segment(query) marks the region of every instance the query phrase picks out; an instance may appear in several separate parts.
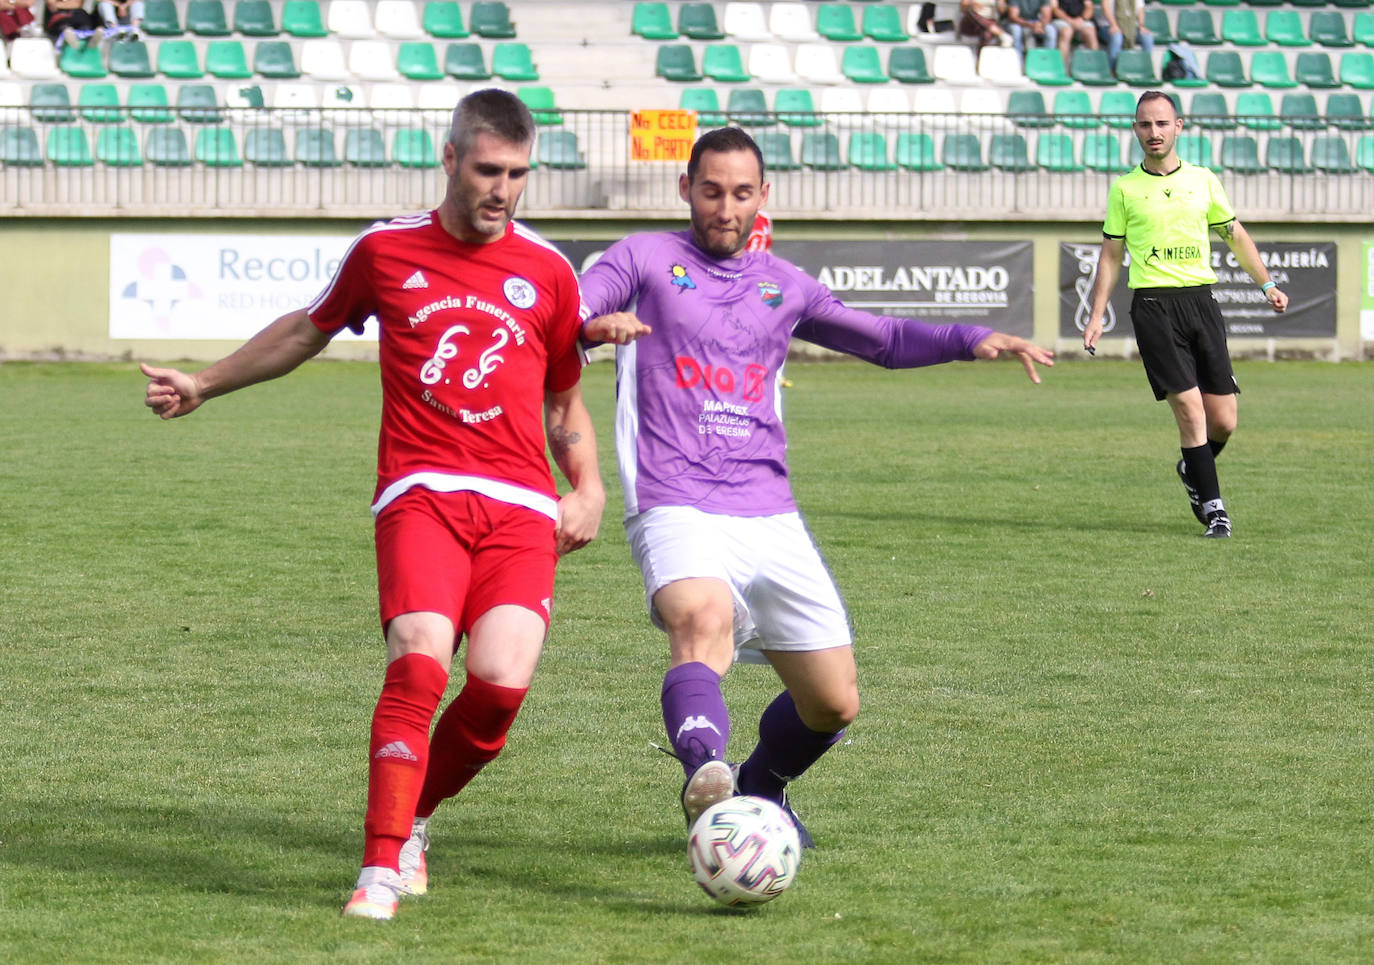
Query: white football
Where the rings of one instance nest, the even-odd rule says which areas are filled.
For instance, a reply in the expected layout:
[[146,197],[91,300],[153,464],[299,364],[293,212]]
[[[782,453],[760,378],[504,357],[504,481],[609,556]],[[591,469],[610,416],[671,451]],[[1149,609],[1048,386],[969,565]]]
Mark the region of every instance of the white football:
[[800,864],[802,851],[795,825],[785,811],[771,800],[753,796],[737,796],[713,805],[701,814],[689,832],[688,855],[695,880],[707,894],[720,903],[733,906],[760,904],[772,900],[784,892],[794,881]]

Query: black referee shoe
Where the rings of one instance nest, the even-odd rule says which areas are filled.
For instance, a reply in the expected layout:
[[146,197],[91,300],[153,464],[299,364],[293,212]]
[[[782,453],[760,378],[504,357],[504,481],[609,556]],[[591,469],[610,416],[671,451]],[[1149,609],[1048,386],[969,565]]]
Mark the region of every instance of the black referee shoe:
[[1220,510],[1210,513],[1206,518],[1207,530],[1201,535],[1205,538],[1229,538],[1231,534],[1231,523],[1225,511]]
[[1207,525],[1208,521],[1203,512],[1198,490],[1189,481],[1184,460],[1180,459],[1176,466],[1176,472],[1186,491],[1193,512],[1198,522]]

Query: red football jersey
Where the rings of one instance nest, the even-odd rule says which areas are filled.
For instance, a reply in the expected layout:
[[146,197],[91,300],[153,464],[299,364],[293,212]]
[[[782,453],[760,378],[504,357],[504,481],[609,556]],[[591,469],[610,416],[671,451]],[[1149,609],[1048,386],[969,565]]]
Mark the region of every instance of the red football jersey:
[[747,251],[771,251],[773,236],[772,218],[764,211],[758,211],[745,247]]
[[467,244],[448,234],[433,211],[376,224],[353,241],[332,281],[307,309],[312,322],[324,332],[361,331],[368,316],[378,318],[383,400],[374,514],[412,485],[445,491],[472,490],[556,516],[555,487],[545,451],[543,408],[545,390],[564,391],[578,382],[583,356],[578,344],[580,295],[573,268],[559,252],[525,226],[512,222],[503,237],[489,244]]

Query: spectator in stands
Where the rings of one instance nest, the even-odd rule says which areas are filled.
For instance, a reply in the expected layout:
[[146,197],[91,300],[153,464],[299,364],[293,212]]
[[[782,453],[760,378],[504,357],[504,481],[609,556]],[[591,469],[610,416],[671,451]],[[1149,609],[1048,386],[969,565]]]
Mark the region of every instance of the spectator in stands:
[[1056,47],[1057,28],[1053,21],[1051,0],[1008,0],[1003,23],[1012,40],[1015,50],[1024,58],[1028,40],[1039,46]]
[[959,35],[967,37],[976,37],[979,47],[999,44],[1003,46],[1012,46],[1011,35],[1005,31],[999,23],[1000,18],[1006,13],[1006,0],[960,0],[960,17],[957,30]]
[[1143,4],[1138,0],[1104,0],[1097,7],[1094,17],[1094,22],[1100,43],[1106,46],[1111,67],[1114,71],[1118,56],[1123,48],[1133,48],[1138,46],[1147,53],[1152,53],[1154,46],[1153,34],[1143,26],[1144,17]]
[[1070,63],[1072,45],[1076,40],[1088,49],[1094,50],[1099,49],[1098,38],[1093,19],[1094,9],[1094,0],[1052,0],[1052,14],[1057,33],[1056,42],[1066,65]]
[[142,0],[100,0],[97,9],[106,33],[114,35],[118,39],[139,39],[145,4]]
[[104,32],[97,16],[86,9],[84,0],[46,0],[44,30],[59,48],[65,44],[72,44],[81,39],[86,40],[88,46],[92,42],[98,45],[104,38]]
[[6,42],[21,36],[36,36],[41,33],[32,11],[33,0],[0,0],[0,34]]

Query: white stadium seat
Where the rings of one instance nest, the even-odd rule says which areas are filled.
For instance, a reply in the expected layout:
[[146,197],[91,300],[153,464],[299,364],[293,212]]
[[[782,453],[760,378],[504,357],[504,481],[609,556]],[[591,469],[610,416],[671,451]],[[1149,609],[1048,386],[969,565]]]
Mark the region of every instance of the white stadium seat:
[[772,34],[780,40],[794,43],[819,41],[821,37],[813,27],[810,9],[806,4],[796,2],[773,3],[769,15],[769,28]]
[[979,85],[981,82],[977,74],[975,57],[972,49],[962,44],[938,46],[934,51],[933,60],[931,69],[936,81],[956,85]]
[[830,122],[838,126],[849,126],[863,123],[865,119],[863,115],[864,108],[863,95],[854,87],[830,87],[820,92],[819,112],[827,116]]
[[10,51],[9,65],[12,73],[21,79],[32,80],[49,80],[61,77],[53,42],[46,37],[19,37],[13,41]]
[[375,36],[369,4],[361,0],[332,0],[329,6],[328,19],[328,30],[331,36],[343,38],[370,38]]
[[977,68],[978,74],[984,81],[1005,86],[1019,86],[1025,84],[1025,77],[1020,55],[1012,48],[997,46],[985,46],[978,55]]
[[950,90],[938,87],[922,86],[913,93],[912,112],[919,115],[945,115],[936,117],[930,116],[923,119],[920,123],[929,128],[945,128],[954,127],[958,121],[956,104],[954,94]]
[[345,62],[342,45],[334,38],[315,38],[306,40],[301,46],[300,67],[302,73],[316,80],[343,80],[350,79],[351,75]]
[[793,83],[797,81],[797,75],[792,71],[790,50],[783,44],[754,44],[750,49],[747,65],[748,72],[754,80],[763,83]]
[[377,34],[395,39],[406,40],[423,39],[425,35],[414,3],[409,0],[378,0],[374,21]]
[[801,44],[797,49],[794,64],[796,73],[806,82],[825,85],[847,83],[847,79],[840,69],[834,47],[829,44]]
[[774,39],[773,34],[769,31],[761,4],[750,2],[728,2],[725,7],[722,27],[728,37],[736,40],[768,42]]
[[348,69],[351,74],[363,80],[372,81],[393,81],[399,79],[400,75],[394,64],[394,48],[391,42],[376,40],[367,41],[359,40],[353,42],[348,54]]
[[886,115],[905,115],[910,113],[910,105],[906,91],[900,87],[884,86],[874,86],[869,90],[865,106],[868,113],[881,116]]

